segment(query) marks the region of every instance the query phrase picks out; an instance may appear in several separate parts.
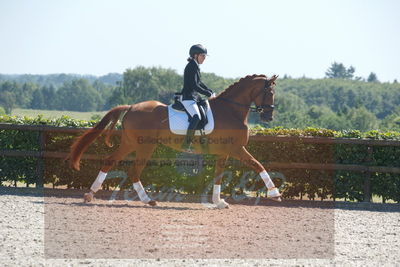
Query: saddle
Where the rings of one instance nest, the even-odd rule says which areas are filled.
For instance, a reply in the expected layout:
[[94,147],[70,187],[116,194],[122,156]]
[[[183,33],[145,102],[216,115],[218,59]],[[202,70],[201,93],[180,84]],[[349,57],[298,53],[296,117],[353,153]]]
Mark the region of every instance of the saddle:
[[[205,100],[200,98],[197,102],[196,100],[200,113],[201,117],[199,122],[196,128],[196,130],[204,130],[205,127],[208,123],[208,118],[207,114],[208,108],[208,102]],[[180,93],[175,93],[174,98],[174,104],[171,106],[174,110],[187,113],[188,118],[188,122],[190,122],[191,117],[189,113],[186,110],[181,101],[182,99],[182,94]]]

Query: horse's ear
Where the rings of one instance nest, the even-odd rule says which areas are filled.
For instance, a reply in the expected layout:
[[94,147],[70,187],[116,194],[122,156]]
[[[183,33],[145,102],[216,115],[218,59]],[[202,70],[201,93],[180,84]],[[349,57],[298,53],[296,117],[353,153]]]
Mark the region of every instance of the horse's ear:
[[277,80],[279,76],[280,75],[273,75],[270,80],[270,82],[275,82],[275,80]]
[[270,85],[275,85],[276,83],[274,82],[278,79],[279,75],[274,75],[269,79],[267,81],[269,86]]

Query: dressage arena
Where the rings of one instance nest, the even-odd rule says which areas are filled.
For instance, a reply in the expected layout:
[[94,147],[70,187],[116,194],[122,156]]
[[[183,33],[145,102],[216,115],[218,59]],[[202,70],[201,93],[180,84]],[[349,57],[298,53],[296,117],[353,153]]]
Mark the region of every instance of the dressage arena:
[[159,202],[158,207],[148,207],[137,201],[97,199],[93,203],[83,204],[80,196],[82,191],[64,192],[60,190],[44,194],[34,189],[0,188],[1,215],[0,250],[0,261],[2,266],[71,266],[137,266],[168,265],[181,266],[192,265],[217,266],[221,265],[250,266],[267,264],[272,265],[340,266],[349,265],[371,266],[380,265],[394,266],[400,264],[400,207],[396,204],[339,203],[334,207],[331,202],[289,201],[278,203],[262,200],[255,206],[251,199],[237,202],[230,200],[231,205],[229,209],[219,210],[200,202]]

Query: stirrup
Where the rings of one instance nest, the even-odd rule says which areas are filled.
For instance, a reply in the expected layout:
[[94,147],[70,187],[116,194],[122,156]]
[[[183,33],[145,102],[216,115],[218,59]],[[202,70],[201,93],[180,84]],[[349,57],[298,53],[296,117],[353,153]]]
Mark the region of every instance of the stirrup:
[[186,153],[194,153],[195,152],[194,149],[188,148],[186,149],[184,149],[183,152]]
[[187,144],[185,139],[182,145],[181,144],[181,149],[185,152],[189,153],[193,153],[192,142],[188,143]]
[[194,137],[195,136],[187,135],[186,135],[181,146],[181,149],[186,152],[191,153],[193,152],[193,148],[192,147],[193,144],[192,140]]

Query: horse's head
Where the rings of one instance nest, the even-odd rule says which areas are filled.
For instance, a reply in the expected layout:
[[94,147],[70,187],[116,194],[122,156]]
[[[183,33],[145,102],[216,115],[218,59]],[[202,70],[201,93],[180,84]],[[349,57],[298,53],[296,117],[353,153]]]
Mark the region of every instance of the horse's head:
[[269,79],[267,78],[263,84],[261,89],[254,90],[254,94],[253,101],[254,102],[256,106],[256,110],[260,115],[260,119],[263,121],[268,122],[273,120],[274,102],[274,96],[275,92],[274,87],[276,84],[275,82],[278,77],[276,74]]

